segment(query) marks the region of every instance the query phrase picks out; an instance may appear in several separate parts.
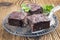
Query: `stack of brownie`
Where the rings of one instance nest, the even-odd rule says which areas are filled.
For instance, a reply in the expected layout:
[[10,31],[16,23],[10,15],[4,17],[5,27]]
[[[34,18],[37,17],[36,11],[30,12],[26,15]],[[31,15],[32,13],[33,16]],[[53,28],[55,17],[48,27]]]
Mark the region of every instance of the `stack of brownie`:
[[28,13],[26,12],[20,11],[22,12],[13,12],[9,15],[8,20],[9,25],[15,26],[26,27],[27,27],[27,24],[30,28],[31,27],[32,32],[40,30],[49,28],[50,26],[50,21],[47,16],[43,14],[43,8],[40,6],[36,4],[27,4],[27,6],[31,8]]

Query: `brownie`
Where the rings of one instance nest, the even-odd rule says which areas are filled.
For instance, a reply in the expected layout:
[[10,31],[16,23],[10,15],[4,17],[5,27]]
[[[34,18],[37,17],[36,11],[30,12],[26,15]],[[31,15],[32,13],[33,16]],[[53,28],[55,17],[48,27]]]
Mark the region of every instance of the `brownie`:
[[37,14],[43,13],[43,8],[40,6],[36,4],[27,4],[27,6],[31,8],[29,12],[30,14],[28,15]]
[[21,26],[22,28],[24,21],[23,23],[25,16],[28,14],[24,12],[13,12],[9,15],[8,20],[9,25],[16,26]]
[[43,30],[41,29],[46,29],[50,27],[50,21],[47,16],[46,16],[42,14],[35,14],[27,17],[29,26],[31,27],[32,31]]

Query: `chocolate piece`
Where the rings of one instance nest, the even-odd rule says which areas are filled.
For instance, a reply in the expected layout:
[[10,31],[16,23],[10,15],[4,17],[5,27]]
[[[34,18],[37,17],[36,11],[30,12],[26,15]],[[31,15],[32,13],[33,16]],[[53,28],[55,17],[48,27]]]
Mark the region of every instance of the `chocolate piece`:
[[23,23],[23,21],[25,17],[27,14],[28,13],[20,12],[12,12],[9,16],[8,21],[9,25],[16,26],[23,26],[24,21]]
[[46,16],[42,14],[33,14],[35,15],[28,16],[27,20],[28,19],[29,26],[31,26],[32,31],[38,31],[36,30],[46,29],[50,27],[50,22],[47,17],[48,16]]
[[30,15],[34,14],[38,14],[43,13],[43,8],[40,6],[36,4],[28,4],[26,5],[32,9],[29,11]]

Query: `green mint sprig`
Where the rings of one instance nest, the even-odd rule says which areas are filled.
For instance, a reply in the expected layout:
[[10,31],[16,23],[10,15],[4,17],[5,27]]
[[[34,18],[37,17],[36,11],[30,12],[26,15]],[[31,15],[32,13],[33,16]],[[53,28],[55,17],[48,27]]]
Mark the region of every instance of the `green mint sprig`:
[[26,4],[22,4],[21,6],[22,8],[25,12],[29,12],[30,8],[30,6],[29,8]]
[[45,15],[48,15],[50,12],[54,7],[53,5],[47,5],[43,6],[43,11]]

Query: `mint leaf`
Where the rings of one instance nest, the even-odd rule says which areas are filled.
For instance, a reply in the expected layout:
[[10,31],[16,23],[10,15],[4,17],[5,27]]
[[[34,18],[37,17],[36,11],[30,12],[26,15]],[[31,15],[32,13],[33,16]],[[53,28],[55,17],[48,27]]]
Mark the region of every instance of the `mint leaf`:
[[46,5],[44,6],[43,7],[43,12],[49,14],[50,12],[54,7],[53,5]]
[[21,6],[22,8],[25,12],[29,12],[30,9],[26,4],[22,4]]
[[24,10],[25,12],[29,12],[30,8],[28,7],[27,6]]

